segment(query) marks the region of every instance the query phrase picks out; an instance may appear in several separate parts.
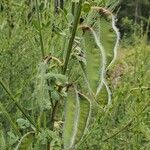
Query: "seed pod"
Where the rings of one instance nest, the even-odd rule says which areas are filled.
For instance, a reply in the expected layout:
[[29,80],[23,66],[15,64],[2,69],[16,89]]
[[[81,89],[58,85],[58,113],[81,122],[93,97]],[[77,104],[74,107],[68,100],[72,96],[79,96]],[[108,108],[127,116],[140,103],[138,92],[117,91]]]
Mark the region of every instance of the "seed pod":
[[89,99],[84,95],[80,93],[73,87],[71,87],[68,92],[68,95],[66,103],[65,112],[65,119],[63,136],[64,142],[64,149],[67,150],[73,148],[75,144],[77,144],[82,138],[87,128],[89,122],[91,111],[91,103]]
[[91,101],[84,95],[78,92],[78,96],[80,104],[80,109],[79,118],[77,130],[77,134],[76,143],[77,143],[81,140],[85,133],[89,123],[91,114]]
[[72,148],[74,144],[77,131],[77,127],[79,115],[79,99],[77,98],[77,94],[75,89],[72,87],[71,87],[68,92],[67,101],[66,99],[65,114],[65,119],[63,135],[64,146],[64,150],[67,150]]

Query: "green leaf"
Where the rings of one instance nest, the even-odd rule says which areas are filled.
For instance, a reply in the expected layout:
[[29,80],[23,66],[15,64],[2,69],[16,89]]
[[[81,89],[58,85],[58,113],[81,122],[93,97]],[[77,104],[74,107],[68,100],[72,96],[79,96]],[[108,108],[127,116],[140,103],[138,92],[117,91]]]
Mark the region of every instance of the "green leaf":
[[65,108],[65,119],[64,128],[63,137],[64,145],[64,149],[67,150],[72,148],[74,144],[77,131],[77,127],[79,115],[79,99],[77,97],[77,93],[75,89],[71,87],[71,89],[69,89],[68,94],[68,95]]
[[33,139],[35,134],[32,130],[31,132],[26,133],[20,140],[18,144],[15,149],[16,150],[30,150],[32,142],[33,142]]
[[22,118],[18,118],[20,119],[16,119],[18,120],[16,121],[21,129],[25,129],[26,128],[31,126],[29,125],[31,125],[29,121]]
[[78,95],[80,103],[80,111],[78,125],[77,132],[76,143],[77,143],[81,140],[83,136],[86,131],[87,127],[88,126],[91,114],[91,103],[89,99],[84,95],[80,93],[78,93]]

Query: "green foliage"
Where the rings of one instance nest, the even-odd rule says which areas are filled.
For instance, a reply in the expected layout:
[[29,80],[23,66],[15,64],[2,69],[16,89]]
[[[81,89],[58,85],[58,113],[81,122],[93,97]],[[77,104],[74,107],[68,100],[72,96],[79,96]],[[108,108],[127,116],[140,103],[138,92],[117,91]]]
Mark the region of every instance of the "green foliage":
[[[136,47],[129,47],[126,49],[120,49],[121,53],[118,58],[115,66],[110,71],[109,83],[111,84],[111,88],[113,91],[113,103],[111,108],[105,112],[100,110],[97,114],[93,120],[94,124],[89,127],[89,132],[85,136],[82,141],[83,141],[78,147],[78,149],[84,149],[87,145],[91,149],[104,149],[108,150],[112,148],[115,149],[119,149],[121,145],[123,149],[131,149],[135,147],[139,149],[142,148],[146,149],[149,148],[149,142],[148,138],[149,128],[149,116],[148,114],[150,109],[149,92],[149,80],[148,80],[150,72],[148,71],[149,61],[148,56],[150,52],[149,46],[145,45],[142,38],[140,43],[138,43]],[[106,96],[101,95],[102,98]]]
[[[149,61],[148,57],[149,53],[149,47],[145,43],[146,36],[139,38],[142,34],[133,37],[136,47],[129,48],[120,50],[117,58],[117,50],[120,38],[119,32],[116,26],[116,18],[113,12],[120,1],[116,0],[90,0],[86,1],[82,0],[67,1],[57,0],[54,5],[54,1],[28,0],[1,0],[0,5],[0,72],[1,76],[0,81],[0,149],[6,149],[10,150],[15,149],[31,149],[35,150],[48,149],[52,149],[56,150],[63,149],[88,149],[92,150],[107,149],[140,149],[149,149],[149,96],[149,70]],[[124,25],[134,31],[131,27],[133,22],[127,19],[123,19]],[[137,26],[141,34],[144,31]],[[147,20],[147,34],[149,27]],[[113,65],[116,60],[118,61]]]
[[[12,48],[14,40],[12,39],[15,29],[19,32],[24,31],[27,27],[26,34],[33,33],[28,36],[27,45],[30,49],[34,48],[35,54],[31,55],[30,51],[28,51],[30,59],[33,56],[33,64],[34,71],[29,69],[30,76],[25,75],[29,81],[25,84],[29,85],[24,88],[18,88],[19,92],[18,96],[13,95],[16,91],[11,92],[11,88],[9,89],[1,80],[1,85],[17,108],[21,111],[15,119],[19,129],[23,131],[24,135],[28,135],[28,130],[31,129],[41,133],[41,128],[47,128],[48,124],[49,124],[51,130],[54,131],[54,123],[56,118],[62,120],[61,113],[63,111],[62,107],[67,95],[64,131],[64,148],[66,149],[71,148],[81,140],[90,121],[91,107],[92,100],[88,99],[94,99],[93,94],[96,94],[99,85],[106,84],[104,80],[106,65],[105,55],[99,38],[100,32],[95,33],[98,28],[91,28],[90,35],[86,35],[87,42],[86,53],[84,50],[86,60],[78,55],[82,52],[82,40],[80,41],[83,37],[81,34],[77,40],[76,34],[78,29],[80,17],[83,12],[83,15],[87,14],[93,17],[92,10],[92,6],[90,3],[80,0],[77,2],[69,2],[65,5],[72,5],[76,15],[74,16],[73,10],[62,10],[57,10],[57,21],[55,17],[56,4],[54,10],[52,8],[51,15],[49,12],[52,2],[41,2],[37,0],[34,2],[29,2],[27,3],[23,2],[18,5],[14,2],[14,7],[10,7],[11,3],[4,2],[2,3],[9,11],[4,12],[5,18],[1,14],[2,20],[6,18],[8,23],[8,27],[9,34],[4,34],[6,38],[2,38],[4,42],[8,43],[8,48]],[[79,61],[83,61],[85,70],[84,75],[87,78],[84,78],[82,73],[75,73],[73,68],[70,67],[70,62],[75,63],[79,67]],[[79,87],[79,91],[84,91],[92,93],[83,95],[74,90],[70,93],[70,86],[73,85]],[[25,6],[25,9],[20,13],[14,12],[15,7],[20,9],[20,6]],[[13,59],[17,56],[11,52],[10,58],[12,62],[10,66],[13,66]],[[9,16],[15,17],[12,13],[15,13],[16,17],[20,18],[20,22],[17,23],[17,21]],[[42,146],[50,146],[50,142],[46,139]],[[11,78],[7,81],[10,87],[14,86]],[[21,106],[27,103],[23,101],[29,101],[30,108],[26,105],[25,109]],[[73,51],[74,47],[77,51],[76,42],[81,44],[77,44],[78,48],[78,54]],[[21,61],[19,64],[28,63],[29,59]],[[74,60],[72,56],[72,50],[78,60]],[[90,88],[86,88],[82,84],[86,82]],[[86,17],[90,22],[93,23],[93,18]],[[22,20],[22,15],[26,16],[25,20]],[[23,135],[23,139],[20,139],[20,145],[22,140],[26,141]],[[98,20],[94,20],[95,23],[99,24]],[[26,119],[22,118],[21,113],[22,113]],[[93,55],[93,49],[95,49],[95,55]],[[96,61],[93,61],[95,56],[97,57]],[[5,47],[1,47],[4,49],[3,53],[5,53]],[[74,71],[73,79],[71,75]],[[28,113],[29,113],[33,116],[29,117]],[[57,107],[61,108],[58,112]],[[50,114],[50,121],[49,119],[48,114]],[[90,37],[92,34],[92,42]],[[23,57],[19,55],[20,59]],[[11,117],[6,117],[10,119],[11,121]],[[18,73],[16,77],[19,77]],[[39,141],[37,145],[40,145]],[[97,13],[99,18],[100,15]],[[111,20],[110,22],[109,21],[111,27]],[[17,26],[16,25],[20,25],[21,27]],[[15,83],[17,78],[15,78]],[[104,4],[108,4],[108,2]],[[51,28],[49,28],[51,24]],[[113,47],[111,47],[112,51]],[[22,81],[20,77],[20,81]]]

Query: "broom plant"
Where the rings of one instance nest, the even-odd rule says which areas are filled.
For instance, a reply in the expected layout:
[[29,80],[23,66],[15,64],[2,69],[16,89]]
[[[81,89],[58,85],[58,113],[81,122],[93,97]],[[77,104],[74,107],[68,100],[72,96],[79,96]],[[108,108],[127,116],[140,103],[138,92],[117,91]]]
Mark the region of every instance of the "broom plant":
[[[29,41],[38,51],[38,56],[41,58],[35,62],[38,62],[36,74],[34,72],[34,87],[32,90],[32,95],[30,101],[31,109],[28,110],[21,105],[21,101],[14,96],[10,90],[1,79],[0,81],[2,89],[6,92],[13,104],[20,112],[17,111],[22,118],[21,126],[15,124],[7,111],[1,103],[0,108],[10,123],[14,132],[20,137],[14,144],[10,145],[17,150],[20,149],[52,149],[50,148],[67,150],[74,149],[81,142],[87,132],[93,115],[97,111],[92,108],[103,109],[104,111],[112,104],[111,91],[107,82],[106,74],[113,64],[116,59],[120,36],[119,32],[115,24],[115,17],[112,12],[113,8],[110,1],[103,5],[103,7],[97,6],[93,6],[92,3],[83,0],[75,1],[47,1],[44,2],[36,0],[28,3],[32,6],[32,15],[33,21],[30,17],[30,21],[25,26],[31,26],[30,30],[33,32],[33,39],[29,37]],[[100,98],[102,89],[105,90],[107,97],[106,103],[102,105]],[[48,13],[51,8],[51,14]],[[26,123],[29,122],[29,127]],[[15,5],[18,4],[11,2]],[[17,126],[20,128],[18,131]],[[2,3],[6,5],[5,2]]]

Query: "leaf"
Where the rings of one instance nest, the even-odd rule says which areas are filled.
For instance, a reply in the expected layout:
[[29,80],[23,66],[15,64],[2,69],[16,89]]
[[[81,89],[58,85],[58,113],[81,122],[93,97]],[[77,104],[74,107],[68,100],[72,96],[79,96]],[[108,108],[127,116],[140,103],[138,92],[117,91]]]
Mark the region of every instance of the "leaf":
[[77,143],[81,140],[83,136],[86,131],[87,127],[88,126],[91,114],[91,103],[89,99],[84,95],[80,93],[78,93],[78,95],[80,103],[80,111],[78,125],[77,132],[76,143]]
[[31,145],[33,141],[34,135],[35,134],[32,130],[31,132],[26,133],[20,140],[17,146],[16,146],[15,150],[30,150]]
[[20,119],[17,119],[16,123],[17,121],[18,125],[21,129],[25,129],[29,127],[31,126],[29,125],[31,125],[29,121],[22,118],[18,118]]
[[74,144],[77,131],[77,127],[79,115],[79,99],[77,97],[77,93],[75,89],[71,87],[72,88],[68,91],[68,95],[65,108],[65,118],[64,129],[63,136],[64,146],[64,150],[67,150],[73,147]]

